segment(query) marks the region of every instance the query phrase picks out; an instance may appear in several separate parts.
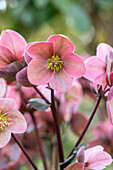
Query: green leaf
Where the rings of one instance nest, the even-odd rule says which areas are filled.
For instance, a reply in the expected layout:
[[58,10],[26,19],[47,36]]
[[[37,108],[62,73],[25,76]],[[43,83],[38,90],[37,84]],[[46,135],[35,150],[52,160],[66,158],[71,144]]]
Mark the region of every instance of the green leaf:
[[46,103],[43,99],[38,98],[34,98],[32,99],[31,99],[28,101],[34,109],[41,111],[43,111],[50,107],[50,105]]

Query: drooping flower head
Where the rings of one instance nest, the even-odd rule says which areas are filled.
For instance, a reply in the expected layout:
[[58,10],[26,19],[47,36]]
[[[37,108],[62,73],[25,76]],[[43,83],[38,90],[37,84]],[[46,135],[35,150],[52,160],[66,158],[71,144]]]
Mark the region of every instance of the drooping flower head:
[[79,150],[77,154],[77,158],[76,162],[75,162],[66,168],[64,169],[67,170],[83,170],[87,169],[94,170],[101,170],[105,168],[106,166],[111,164],[112,163],[112,159],[110,155],[106,152],[102,150],[105,149],[101,146],[99,145],[88,149],[84,151],[84,146],[82,146]]
[[46,41],[48,42],[40,42],[31,44],[26,51],[28,54],[32,59],[28,66],[28,78],[31,83],[35,85],[41,85],[49,83],[52,88],[61,92],[63,92],[69,89],[72,84],[73,80],[73,78],[77,78],[83,76],[85,72],[85,66],[83,60],[77,55],[73,53],[74,49],[74,45],[72,43],[67,37],[60,35],[53,35]]
[[4,78],[9,81],[13,81],[15,79],[15,75],[18,71],[22,69],[23,65],[22,61],[24,57],[25,47],[26,49],[27,44],[24,38],[18,33],[12,30],[3,30],[0,37],[0,76]]
[[20,34],[15,31],[11,30],[3,30],[1,34],[0,41],[0,55],[1,53],[0,58],[1,62],[0,63],[0,68],[4,68],[11,63],[15,61],[22,60],[24,57],[25,47],[26,49],[27,44],[25,40]]
[[15,101],[13,99],[9,98],[0,98],[0,148],[4,147],[9,141],[11,137],[11,133],[24,133],[26,130],[27,126],[26,121],[23,115],[17,110]]

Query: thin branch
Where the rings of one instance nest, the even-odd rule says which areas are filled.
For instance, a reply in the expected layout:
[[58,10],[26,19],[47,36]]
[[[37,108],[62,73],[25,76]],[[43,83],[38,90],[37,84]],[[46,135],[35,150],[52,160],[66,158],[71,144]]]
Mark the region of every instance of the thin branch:
[[[63,147],[61,138],[60,129],[59,123],[58,120],[58,116],[55,105],[54,98],[54,91],[55,90],[51,89],[51,108],[53,116],[55,128],[57,137],[57,141],[58,151],[59,159],[60,163],[64,162]],[[62,170],[61,165],[60,168]]]
[[36,120],[34,115],[31,111],[30,114],[32,118],[33,124],[34,122],[35,132],[36,136],[38,145],[39,147],[40,154],[42,158],[43,163],[45,170],[47,170],[47,165],[44,153],[43,148],[42,142],[40,137],[39,130],[38,131]]
[[50,103],[48,100],[40,91],[36,86],[33,86],[36,91],[42,98],[43,99],[44,99],[47,104],[51,104]]
[[97,100],[95,106],[89,119],[86,125],[79,138],[74,146],[71,151],[69,155],[67,156],[70,157],[71,156],[76,146],[77,147],[79,145],[85,134],[88,129],[89,126],[95,114],[101,100],[101,99],[100,95],[98,98],[97,96]]
[[102,97],[100,96],[98,96],[97,99],[95,106],[88,121],[80,136],[75,144],[67,158],[67,159],[72,156],[71,160],[70,158],[67,164],[67,161],[65,165],[65,162],[63,165],[62,163],[62,168],[66,168],[64,167],[68,166],[69,163],[74,159],[75,155],[76,154],[73,154],[74,151],[77,146],[78,146],[85,135],[87,130],[88,130],[88,128],[92,121],[95,114],[100,103]]
[[17,139],[13,133],[12,136],[15,141],[23,152],[26,157],[32,166],[35,170],[39,170],[38,169],[34,163],[29,156],[21,144]]

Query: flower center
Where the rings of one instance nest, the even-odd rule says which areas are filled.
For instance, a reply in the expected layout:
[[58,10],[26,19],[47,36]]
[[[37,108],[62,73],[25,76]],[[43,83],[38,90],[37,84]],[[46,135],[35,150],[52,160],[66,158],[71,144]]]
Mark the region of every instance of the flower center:
[[53,56],[47,60],[47,69],[50,69],[55,71],[56,69],[57,72],[61,69],[63,62],[61,61],[59,56],[55,56],[57,57]]
[[12,119],[8,117],[7,113],[5,113],[3,114],[0,110],[0,131],[4,131],[6,126],[10,126],[12,124],[11,121]]

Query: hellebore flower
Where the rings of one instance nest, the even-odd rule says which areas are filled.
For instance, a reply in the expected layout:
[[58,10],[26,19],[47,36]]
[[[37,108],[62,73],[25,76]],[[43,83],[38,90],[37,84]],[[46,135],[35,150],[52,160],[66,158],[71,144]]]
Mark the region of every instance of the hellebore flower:
[[95,87],[99,84],[103,86],[104,88],[107,84],[108,87],[110,87],[110,91],[108,95],[107,106],[107,110],[109,118],[112,124],[113,124],[113,86],[112,88],[113,82],[113,48],[110,46],[104,43],[102,43],[98,45],[97,50],[97,56],[90,57],[90,58],[86,60],[86,72],[84,76],[86,78],[92,81],[93,81]]
[[27,125],[26,121],[23,115],[17,110],[15,101],[13,99],[7,98],[0,98],[0,148],[4,147],[9,141],[11,137],[11,133],[24,133],[26,131]]
[[107,44],[103,43],[100,43],[97,47],[97,51],[96,56],[93,56],[89,58],[85,61],[86,67],[86,72],[84,76],[86,78],[94,82],[94,84],[99,84],[103,85],[103,88],[106,84],[111,85],[111,83],[109,81],[110,72],[112,68],[113,48]]
[[15,80],[15,74],[19,71],[24,67],[24,63],[22,63],[22,61],[24,57],[25,47],[26,49],[27,44],[24,38],[18,33],[14,31],[10,30],[3,30],[0,37],[0,76],[4,78],[9,81],[11,81]]
[[66,168],[64,169],[67,170],[83,170],[87,169],[92,170],[101,170],[105,168],[106,166],[111,164],[112,163],[112,159],[111,157],[107,152],[103,151],[103,147],[99,145],[88,149],[84,151],[84,146],[82,146],[79,150],[77,154],[77,161],[72,164]]
[[73,79],[74,78],[78,78],[84,75],[85,71],[85,66],[83,60],[77,55],[73,53],[74,49],[74,45],[72,43],[67,37],[60,35],[53,35],[46,41],[48,42],[42,42],[34,43],[28,47],[26,51],[31,58],[33,58],[30,62],[28,66],[28,78],[30,82],[31,83],[35,85],[43,85],[49,83],[52,88],[61,92],[67,91],[70,87],[72,85]]

